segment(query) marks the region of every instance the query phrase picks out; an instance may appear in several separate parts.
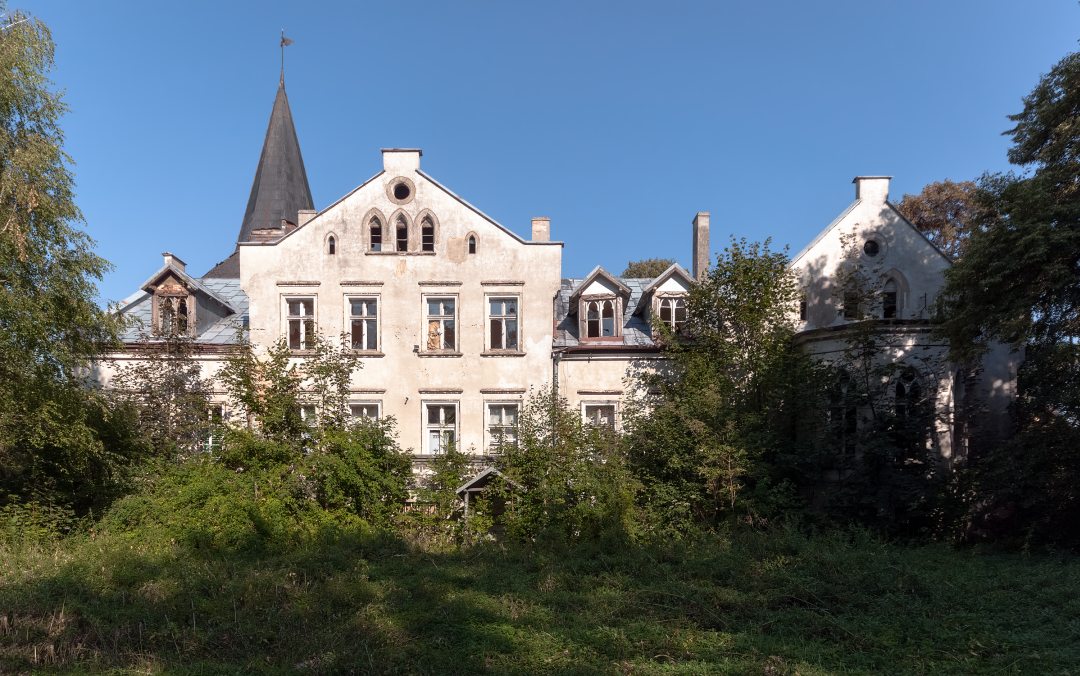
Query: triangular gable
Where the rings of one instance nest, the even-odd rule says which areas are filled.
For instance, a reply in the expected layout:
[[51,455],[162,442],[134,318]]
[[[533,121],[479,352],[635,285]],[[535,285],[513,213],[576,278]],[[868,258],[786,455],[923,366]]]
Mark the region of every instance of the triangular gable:
[[[204,295],[213,300],[234,314],[239,312],[237,308],[228,301],[174,265],[166,264],[143,283],[139,288],[150,295],[163,276],[170,274],[177,278],[187,287]],[[127,306],[122,306],[118,311],[123,312]]]
[[643,289],[641,297],[634,312],[636,314],[643,312],[644,309],[650,305],[648,301],[651,296],[668,280],[674,278],[679,278],[687,290],[696,282],[686,270],[676,263],[670,266],[647,286]]
[[[856,199],[827,226],[816,235],[789,263],[789,268],[795,267],[797,263],[831,232],[835,228],[839,226],[854,209],[860,205],[862,200]],[[953,261],[920,230],[906,218],[892,202],[885,200],[885,204],[899,220],[916,233],[937,253],[951,266]]]
[[505,475],[493,466],[488,466],[456,489],[455,493],[459,495],[468,492],[477,491],[481,490],[487,486],[491,479],[497,477],[501,478],[515,488],[521,488],[517,483],[505,477]]
[[616,289],[616,293],[627,299],[631,296],[632,290],[617,277],[609,273],[600,266],[596,266],[571,292],[570,299],[572,306],[589,285],[601,278],[609,282]]

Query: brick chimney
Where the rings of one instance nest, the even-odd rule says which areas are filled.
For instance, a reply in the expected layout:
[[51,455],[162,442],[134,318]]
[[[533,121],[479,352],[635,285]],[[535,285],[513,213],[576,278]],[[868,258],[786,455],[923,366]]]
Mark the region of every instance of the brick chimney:
[[171,266],[181,271],[186,271],[186,263],[170,252],[163,252],[162,254],[165,266]]
[[701,281],[707,273],[710,259],[710,248],[709,239],[710,217],[709,212],[697,212],[692,222],[693,264],[692,274],[695,280]]
[[534,217],[531,222],[532,224],[532,241],[537,242],[546,242],[550,241],[550,218],[546,217]]

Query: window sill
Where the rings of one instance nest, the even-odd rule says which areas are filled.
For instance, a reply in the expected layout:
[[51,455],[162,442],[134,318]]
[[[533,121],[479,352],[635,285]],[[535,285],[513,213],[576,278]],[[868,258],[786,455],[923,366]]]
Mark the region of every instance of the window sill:
[[290,355],[294,357],[300,357],[311,356],[315,354],[315,350],[308,348],[294,349],[296,348],[290,348]]
[[384,352],[377,350],[364,350],[354,349],[351,351],[354,356],[361,358],[380,358],[385,356]]
[[464,353],[457,351],[448,351],[420,351],[415,354],[420,357],[433,357],[437,358],[442,357],[462,357]]
[[619,343],[623,342],[623,337],[620,335],[618,336],[585,337],[578,340],[581,343]]
[[481,353],[481,357],[523,357],[527,354],[523,351],[513,350],[489,350]]
[[435,256],[437,252],[429,251],[372,251],[365,251],[365,255],[374,256]]

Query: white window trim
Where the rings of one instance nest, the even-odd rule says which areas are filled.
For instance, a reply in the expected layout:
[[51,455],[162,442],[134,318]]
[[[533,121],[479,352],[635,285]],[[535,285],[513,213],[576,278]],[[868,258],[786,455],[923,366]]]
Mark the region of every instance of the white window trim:
[[[226,401],[209,401],[207,414],[208,418],[208,425],[207,434],[203,444],[203,450],[208,453],[216,450],[220,450],[228,417],[229,412]],[[221,428],[218,430],[217,449],[214,448],[214,442],[215,430],[213,429],[214,421],[214,410],[219,408],[221,413],[219,423]]]
[[353,348],[353,352],[370,355],[382,354],[382,318],[384,307],[380,293],[345,293],[343,297],[343,321],[344,333],[348,335],[351,347],[352,328],[351,323],[353,316],[351,312],[351,300],[372,299],[376,301],[375,331],[376,335],[376,346],[374,350]]
[[[289,339],[289,321],[291,316],[288,308],[289,301],[298,300],[312,300],[312,313],[313,329],[317,337],[319,324],[318,317],[319,303],[317,294],[303,293],[280,294],[281,330],[281,334],[284,338],[288,346]],[[305,352],[312,348],[289,348],[295,352]],[[302,335],[301,343],[305,342]]]
[[[579,332],[580,340],[587,341],[614,341],[623,337],[623,302],[622,297],[616,294],[594,294],[581,296],[578,309],[579,317]],[[611,301],[613,310],[613,334],[609,336],[588,336],[588,305],[592,302],[603,302]],[[603,313],[601,304],[600,309],[600,333],[603,333]]]
[[352,406],[374,406],[376,409],[376,420],[381,420],[383,417],[383,407],[381,400],[351,400],[348,402],[350,417],[354,418],[356,417],[352,412]]
[[[664,301],[682,300],[684,305],[684,311],[687,309],[686,306],[688,299],[688,294],[682,293],[662,293],[654,296],[652,309],[657,320],[662,323],[667,324],[661,317],[660,313],[661,305]],[[688,316],[683,322],[683,330],[688,322]],[[678,331],[670,325],[667,327],[677,333]],[[674,306],[671,313],[674,320]]]
[[616,399],[607,399],[603,400],[595,399],[590,400],[581,400],[580,407],[581,419],[587,425],[591,423],[586,414],[586,408],[594,406],[611,406],[614,408],[613,415],[613,430],[617,431],[621,430],[621,402]]
[[433,452],[430,446],[428,412],[428,406],[434,405],[441,406],[453,406],[455,410],[454,435],[456,450],[462,452],[461,429],[461,408],[460,401],[456,400],[450,400],[439,399],[435,400],[422,400],[420,420],[421,426],[421,439],[424,455],[432,456],[446,452],[442,450],[438,453]]
[[490,399],[484,401],[482,411],[484,451],[491,452],[491,447],[495,440],[490,431],[489,416],[489,406],[498,405],[504,406],[513,405],[517,407],[517,414],[520,425],[520,420],[522,405],[522,399],[518,398],[507,399],[508,398]]
[[[421,294],[420,314],[420,328],[421,334],[419,344],[419,354],[458,354],[462,353],[461,308],[459,293],[443,293],[433,292]],[[453,348],[428,349],[428,299],[452,299],[454,303],[454,316],[453,314],[455,337],[455,344]]]
[[[487,351],[497,353],[524,354],[522,335],[522,304],[521,295],[517,293],[495,293],[484,294],[484,312],[485,316],[484,327],[484,343]],[[492,318],[490,305],[491,301],[498,299],[515,299],[517,306],[517,346],[513,348],[496,348],[491,345],[490,324]]]

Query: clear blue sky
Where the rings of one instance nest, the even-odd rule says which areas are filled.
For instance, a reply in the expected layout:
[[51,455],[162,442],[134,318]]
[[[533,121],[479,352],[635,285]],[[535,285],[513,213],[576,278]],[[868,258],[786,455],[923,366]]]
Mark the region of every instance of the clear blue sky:
[[160,265],[160,251],[171,250],[199,275],[231,252],[242,218],[278,80],[280,28],[296,42],[286,50],[286,82],[316,207],[323,208],[381,169],[381,147],[421,147],[424,170],[497,220],[527,237],[532,215],[551,216],[554,239],[565,241],[563,276],[581,276],[598,263],[618,273],[630,259],[663,255],[690,264],[690,219],[698,209],[712,212],[714,251],[733,235],[772,239],[797,251],[851,201],[855,174],[893,174],[893,199],[940,178],[964,179],[1007,168],[1003,132],[1040,75],[1077,46],[1080,8],[1075,0],[870,0],[762,2],[294,2],[9,2],[47,21],[58,45],[54,80],[72,109],[64,123],[88,230],[115,268],[100,285],[102,300],[122,299]]

